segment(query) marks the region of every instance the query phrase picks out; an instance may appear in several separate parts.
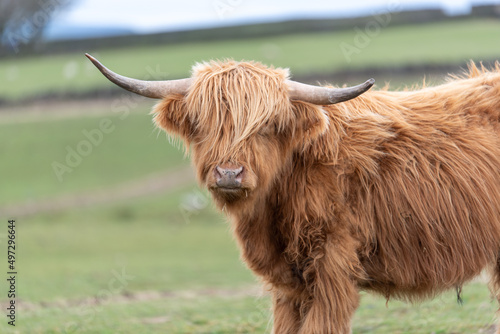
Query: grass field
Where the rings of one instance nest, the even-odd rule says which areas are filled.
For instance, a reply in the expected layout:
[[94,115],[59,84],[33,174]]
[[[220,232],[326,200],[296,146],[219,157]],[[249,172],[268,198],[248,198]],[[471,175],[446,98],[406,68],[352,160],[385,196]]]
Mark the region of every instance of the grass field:
[[[240,40],[200,43],[190,43],[171,45],[102,51],[96,54],[106,65],[119,72],[129,76],[141,78],[175,78],[189,76],[191,67],[195,62],[228,58],[254,60],[277,66],[288,67],[296,74],[319,73],[342,69],[378,66],[432,63],[465,63],[468,59],[483,60],[497,59],[500,53],[500,22],[496,20],[470,20],[466,21],[453,21],[414,26],[413,25],[382,28],[366,40],[360,41],[358,28],[363,31],[365,27],[354,27],[350,30],[335,32],[290,35]],[[98,87],[109,87],[109,85],[82,54],[70,54],[37,58],[24,58],[0,61],[0,80],[5,83],[0,91],[0,97],[14,99],[50,91],[80,91]],[[358,51],[348,52],[348,58],[341,49],[349,45]]]
[[[29,199],[34,200],[81,191],[105,187],[139,177],[146,174],[170,168],[183,163],[188,164],[182,149],[172,149],[165,134],[155,129],[149,111],[153,103],[146,103],[129,109],[130,113],[106,113],[98,115],[40,122],[4,123],[0,125],[0,150],[7,158],[0,165],[0,175],[7,175],[17,182],[6,182],[0,194],[0,205]],[[109,120],[109,131],[102,132],[100,125],[103,120]],[[67,166],[68,170],[62,167],[56,164]]]
[[[8,326],[4,314],[0,323],[0,333],[267,333],[270,328],[269,296],[259,293],[259,282],[242,263],[227,220],[211,207],[209,194],[199,190],[190,178],[181,187],[131,200],[112,201],[91,207],[16,217],[18,244],[18,320],[16,328]],[[0,113],[0,176],[0,219],[7,220],[2,208],[24,202],[46,200],[85,192],[90,194],[156,173],[188,165],[183,150],[171,145],[165,135],[154,128],[149,111],[154,102],[125,95],[110,101],[39,106],[36,116],[22,109]],[[448,63],[497,58],[500,53],[500,21],[472,20],[414,26],[385,27],[348,62],[340,48],[341,43],[354,43],[355,30],[230,41],[103,51],[98,54],[104,63],[126,75],[146,78],[150,69],[161,77],[186,77],[194,61],[226,57],[252,59],[292,68],[294,73],[303,74],[349,68],[426,63]],[[363,293],[361,305],[353,322],[354,333],[440,333],[490,333],[497,307],[483,283],[474,282],[463,288],[464,305],[457,305],[455,292],[447,293],[433,301],[414,306],[394,301]],[[81,54],[0,61],[0,97],[13,99],[50,91],[81,91],[110,85]],[[3,278],[0,287],[0,307],[6,309],[6,282]],[[54,162],[70,166],[71,171],[58,176],[54,169]],[[2,224],[0,245],[5,246],[7,228]],[[73,155],[68,163],[68,150],[77,152],[80,159]]]
[[[18,325],[15,332],[4,321],[0,322],[0,333],[243,333],[264,333],[269,331],[270,303],[268,296],[259,296],[256,280],[240,261],[226,221],[209,206],[191,213],[187,219],[181,209],[183,198],[190,194],[207,195],[190,186],[176,192],[108,206],[21,219],[18,223],[19,295]],[[465,287],[463,293],[464,305],[457,305],[455,292],[448,293],[433,301],[414,306],[391,300],[387,306],[384,298],[363,293],[361,306],[354,320],[354,333],[476,333],[492,325],[497,304],[490,299],[488,291],[483,284],[474,283]],[[123,279],[113,281],[118,276]]]

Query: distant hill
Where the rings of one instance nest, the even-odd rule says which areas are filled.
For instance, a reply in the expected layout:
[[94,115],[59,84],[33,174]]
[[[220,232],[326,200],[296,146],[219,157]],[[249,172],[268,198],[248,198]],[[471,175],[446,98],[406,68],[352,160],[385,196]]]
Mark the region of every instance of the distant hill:
[[116,36],[131,35],[135,34],[133,30],[127,28],[103,26],[89,26],[75,25],[70,23],[56,22],[46,28],[43,34],[43,39],[48,42],[60,40],[74,40],[94,38],[102,38]]
[[[103,26],[80,26],[72,24],[53,24],[44,32],[44,39],[40,41],[30,49],[24,49],[21,54],[11,52],[8,48],[0,49],[0,58],[9,57],[28,56],[34,54],[52,54],[72,52],[86,52],[95,50],[136,46],[171,44],[180,43],[206,41],[250,38],[291,34],[296,33],[306,33],[347,30],[356,27],[364,27],[374,22],[375,16],[366,16],[362,17],[331,18],[315,19],[302,19],[244,24],[233,26],[220,26],[201,29],[184,30],[145,34],[139,34],[128,28]],[[424,9],[404,11],[391,13],[390,18],[391,26],[477,18],[500,19],[500,5],[483,5],[473,7],[470,13],[463,15],[450,16],[441,9]]]

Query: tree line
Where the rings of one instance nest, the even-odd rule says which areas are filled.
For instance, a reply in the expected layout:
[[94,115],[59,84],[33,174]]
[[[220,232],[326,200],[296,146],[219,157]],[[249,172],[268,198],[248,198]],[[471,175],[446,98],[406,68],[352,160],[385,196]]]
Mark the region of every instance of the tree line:
[[33,48],[41,38],[44,29],[57,14],[63,9],[68,7],[75,0],[0,0],[0,48],[9,50],[9,53],[19,53],[21,50]]

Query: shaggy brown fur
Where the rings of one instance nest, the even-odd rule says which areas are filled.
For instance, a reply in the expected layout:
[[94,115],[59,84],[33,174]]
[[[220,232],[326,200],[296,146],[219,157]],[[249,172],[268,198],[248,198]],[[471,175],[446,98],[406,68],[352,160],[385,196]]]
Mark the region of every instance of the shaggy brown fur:
[[[217,205],[229,215],[244,262],[272,288],[275,333],[350,333],[352,315],[358,305],[359,289],[371,290],[386,296],[412,301],[432,296],[446,289],[459,288],[486,268],[492,271],[492,291],[500,297],[500,64],[492,72],[471,64],[467,77],[451,79],[449,83],[436,87],[404,92],[370,91],[353,100],[330,106],[317,106],[303,102],[289,101],[286,70],[269,68],[257,63],[225,61],[200,64],[193,71],[195,82],[186,96],[174,95],[166,98],[155,107],[155,122],[168,132],[179,135],[190,149],[200,183],[209,188]],[[244,167],[242,188],[228,192],[216,188],[213,171],[216,165]]]

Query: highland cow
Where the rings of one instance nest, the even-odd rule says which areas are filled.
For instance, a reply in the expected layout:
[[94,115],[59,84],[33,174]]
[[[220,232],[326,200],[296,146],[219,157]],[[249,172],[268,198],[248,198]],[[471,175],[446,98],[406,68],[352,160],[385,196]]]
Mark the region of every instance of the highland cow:
[[491,288],[496,297],[500,296],[500,64],[490,71],[471,64],[466,76],[453,78],[441,86],[398,92],[369,90],[374,80],[355,87],[339,88],[310,86],[289,80],[287,70],[267,67],[255,62],[217,61],[195,65],[191,78],[171,81],[148,82],[118,76],[89,56],[102,73],[117,85],[144,96],[162,99],[154,109],[154,123],[169,133],[180,137],[189,148],[200,184],[208,188],[217,206],[228,215],[244,261],[271,289],[274,317],[274,333],[339,333],[350,334],[352,317],[358,305],[360,290],[374,291],[386,297],[414,301],[434,296],[447,289],[458,289],[487,268],[491,273]]

